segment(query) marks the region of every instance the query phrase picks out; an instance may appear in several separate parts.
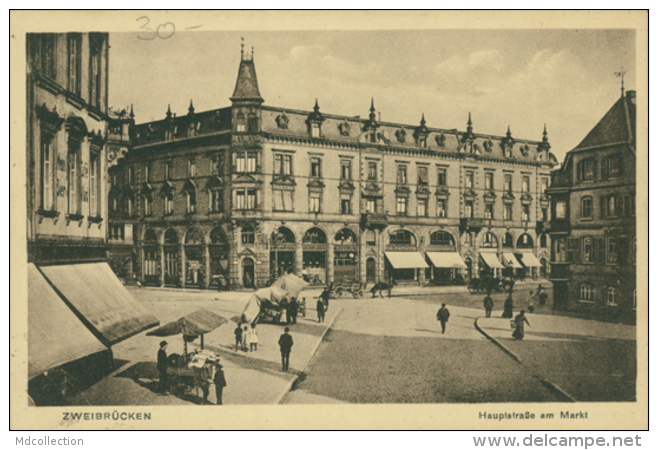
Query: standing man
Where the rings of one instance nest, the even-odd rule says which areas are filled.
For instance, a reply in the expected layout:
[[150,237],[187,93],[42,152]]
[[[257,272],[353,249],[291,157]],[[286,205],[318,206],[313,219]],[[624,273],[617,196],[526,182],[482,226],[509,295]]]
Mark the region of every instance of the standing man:
[[242,327],[240,323],[238,323],[237,326],[234,331],[235,339],[235,350],[236,352],[240,350],[242,346],[242,336],[243,332]]
[[325,313],[328,309],[330,296],[329,288],[325,288],[319,298],[323,300],[324,304],[324,309]]
[[282,371],[288,371],[291,348],[293,345],[293,341],[292,337],[289,333],[289,328],[285,326],[284,333],[280,337],[278,342],[280,347],[282,362]]
[[486,297],[484,298],[484,302],[485,314],[487,318],[490,318],[494,304],[493,300],[492,300],[490,291],[488,291]]
[[319,323],[324,322],[325,314],[325,308],[324,301],[320,298],[319,298],[316,305],[316,307]]
[[159,374],[159,392],[165,394],[167,393],[168,385],[168,379],[167,368],[168,364],[167,355],[167,351],[166,353],[168,343],[164,340],[160,342],[160,347],[157,354],[157,367]]
[[290,317],[291,323],[296,324],[297,322],[298,309],[298,305],[297,298],[293,297],[289,305]]
[[448,322],[450,315],[445,303],[444,302],[439,310],[438,309],[437,316],[437,320],[440,321],[443,335],[445,333],[446,323]]
[[223,389],[226,385],[226,382],[224,372],[221,365],[218,360],[215,366],[215,372],[213,378],[213,383],[215,384],[216,398],[216,405],[223,405],[222,397]]

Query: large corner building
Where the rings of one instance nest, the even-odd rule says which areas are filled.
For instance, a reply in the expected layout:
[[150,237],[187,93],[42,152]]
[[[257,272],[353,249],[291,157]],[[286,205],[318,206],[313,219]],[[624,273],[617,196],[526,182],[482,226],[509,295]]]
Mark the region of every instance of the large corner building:
[[506,266],[534,277],[548,277],[550,240],[546,230],[550,219],[548,189],[551,169],[558,163],[551,152],[545,127],[542,140],[516,139],[509,128],[499,136],[476,133],[470,114],[464,130],[430,127],[419,112],[417,125],[380,122],[374,103],[363,106],[367,117],[334,115],[321,110],[318,100],[309,111],[266,105],[259,89],[253,55],[242,55],[230,106],[198,113],[190,101],[188,112],[177,116],[168,110],[163,120],[130,126],[129,152],[110,172],[109,229],[113,266],[126,280],[136,279],[147,284],[206,288],[210,287],[255,288],[286,272],[294,272],[315,284],[376,282],[393,278],[399,283],[456,283],[483,273],[498,274]]

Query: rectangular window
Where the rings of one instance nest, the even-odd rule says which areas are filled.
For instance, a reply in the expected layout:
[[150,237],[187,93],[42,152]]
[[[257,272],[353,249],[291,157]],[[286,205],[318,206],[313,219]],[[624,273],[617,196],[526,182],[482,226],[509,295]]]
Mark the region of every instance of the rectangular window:
[[344,180],[350,180],[352,179],[351,170],[351,161],[346,160],[342,160],[341,163],[341,179]]
[[165,162],[165,180],[168,181],[172,179],[173,175],[173,162],[169,161],[167,162]]
[[144,166],[144,178],[147,183],[151,181],[151,165],[152,164],[148,163]]
[[397,197],[396,210],[397,215],[406,215],[407,213],[407,198],[403,197]]
[[441,218],[445,218],[447,216],[446,207],[446,200],[437,200],[437,217]]
[[366,213],[376,213],[376,200],[372,199],[367,199],[366,202]]
[[292,175],[292,155],[276,154],[275,157],[275,173],[282,175]]
[[191,190],[187,192],[187,210],[188,214],[192,214],[196,212],[196,192],[193,190]]
[[321,176],[321,159],[317,157],[313,157],[312,159],[311,157],[311,172],[310,176],[316,178],[320,178]]
[[247,189],[246,196],[246,209],[250,210],[254,210],[256,207],[256,190],[254,189]]
[[242,210],[246,209],[246,203],[245,196],[246,193],[244,189],[239,189],[237,190],[236,191],[236,196],[235,209],[238,210]]
[[420,166],[416,169],[418,169],[418,184],[422,185],[426,185],[429,184],[428,173],[427,167],[423,166]]
[[528,205],[523,205],[522,208],[522,221],[526,221],[526,222],[530,220],[530,206]]
[[80,142],[71,140],[69,143],[68,166],[68,212],[70,214],[79,214],[79,180],[80,175],[79,172],[79,162]]
[[255,173],[257,168],[257,153],[255,152],[248,152],[247,154],[246,167],[246,172],[249,173]]
[[542,178],[541,185],[541,194],[544,195],[549,186],[549,179],[547,178]]
[[173,194],[171,193],[167,193],[164,198],[165,204],[165,215],[169,215],[173,214],[174,210],[173,198]]
[[494,174],[490,172],[485,172],[485,189],[488,190],[493,190],[493,178]]
[[351,214],[351,199],[349,198],[341,198],[341,205],[340,203],[341,209],[341,214]]
[[584,263],[590,263],[594,262],[594,244],[592,238],[583,238],[583,255],[582,259]]
[[465,188],[469,189],[473,189],[474,187],[474,175],[473,171],[466,171],[465,174],[465,181],[464,179],[465,184]]
[[610,264],[616,264],[618,261],[618,252],[617,254],[618,248],[616,238],[609,238],[608,240],[607,257],[607,262]]
[[273,205],[275,211],[293,211],[293,191],[289,190],[277,189],[273,189]]
[[190,158],[189,160],[188,158],[188,178],[194,178],[196,175],[196,165],[195,160],[194,158]]
[[585,301],[593,301],[594,299],[594,289],[589,285],[585,284],[580,286],[580,298],[578,299]]
[[504,188],[505,192],[511,194],[513,190],[512,181],[512,175],[510,174],[505,174],[504,177],[504,184],[505,182]]
[[504,206],[504,220],[509,221],[513,220],[513,212],[512,205],[506,204]]
[[618,155],[613,155],[607,157],[602,160],[602,167],[601,171],[602,179],[616,178],[622,175],[622,167],[623,163],[621,157]]
[[427,199],[418,199],[417,202],[417,216],[422,217],[426,217],[428,208],[427,207],[427,203],[428,203]]
[[565,219],[566,217],[566,202],[562,201],[559,201],[555,203],[555,218],[558,219]]
[[564,238],[557,238],[553,241],[554,243],[554,260],[557,262],[567,262],[566,243]]
[[593,217],[592,203],[592,197],[583,197],[581,201],[581,218],[585,218],[590,219]]
[[134,197],[130,196],[128,196],[126,200],[126,212],[128,217],[132,217],[134,214]]
[[218,176],[222,176],[224,171],[223,164],[223,155],[215,155],[212,159],[212,175]]
[[321,196],[320,192],[310,192],[309,197],[309,212],[318,213],[320,212],[321,200]]
[[546,207],[542,207],[541,209],[542,221],[548,221],[548,208]]
[[398,166],[397,175],[397,183],[401,185],[406,185],[407,183],[407,167],[404,165],[400,165]]
[[91,106],[98,108],[101,106],[101,72],[101,56],[103,40],[102,35],[95,33],[90,33],[89,38],[90,47],[89,76],[89,102]]
[[81,35],[76,33],[67,34],[68,52],[68,74],[67,89],[71,92],[79,96],[80,92],[81,66]]
[[145,195],[143,198],[144,202],[144,213],[147,217],[148,216],[152,215],[152,198],[150,194],[149,195]]
[[492,204],[485,204],[485,212],[484,210],[485,219],[494,219],[494,205]]
[[321,137],[320,136],[320,124],[316,123],[312,123],[311,126],[312,137],[317,138]]
[[246,166],[245,161],[245,153],[241,152],[236,154],[236,162],[235,167],[236,173],[244,173],[245,171]]
[[616,205],[616,196],[612,195],[609,195],[607,199],[607,209],[606,213],[607,217],[615,217],[617,216]]
[[524,175],[522,179],[522,192],[524,193],[528,193],[530,190],[530,177],[526,175]]
[[210,210],[215,213],[223,211],[223,191],[219,190],[212,190],[210,193]]
[[377,163],[372,161],[371,160],[368,164],[368,180],[371,181],[377,181],[378,177],[377,176]]
[[467,218],[473,218],[474,216],[474,211],[473,202],[471,201],[465,201],[464,212],[464,216]]
[[55,143],[56,142],[52,135],[43,133],[41,135],[41,152],[42,172],[41,176],[42,182],[42,209],[46,211],[50,211],[55,209],[54,204],[55,194],[54,171],[56,158]]
[[577,177],[578,181],[590,181],[595,179],[596,173],[596,161],[593,159],[584,159],[579,162],[577,166]]
[[57,35],[50,33],[41,34],[35,35],[34,62],[37,69],[41,75],[52,79],[56,79],[56,45]]
[[438,171],[438,178],[437,185],[440,186],[446,186],[447,176],[447,172],[445,168],[439,168]]
[[607,305],[612,306],[617,306],[618,294],[618,292],[616,288],[612,287],[608,287],[607,290],[606,301]]
[[94,152],[90,152],[90,166],[89,173],[90,171],[89,186],[89,217],[100,217],[100,178],[100,168],[99,153]]
[[126,173],[126,181],[128,185],[131,185],[133,183],[133,179],[134,171],[133,167],[128,167]]

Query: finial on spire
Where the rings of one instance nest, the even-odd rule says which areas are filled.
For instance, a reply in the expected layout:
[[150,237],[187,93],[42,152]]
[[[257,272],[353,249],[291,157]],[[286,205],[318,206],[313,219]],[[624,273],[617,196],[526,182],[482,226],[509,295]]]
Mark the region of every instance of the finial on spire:
[[372,96],[371,99],[371,105],[370,112],[375,112],[374,102],[374,98]]
[[135,115],[134,117],[133,105],[131,102],[129,117],[130,119],[134,119]]
[[195,109],[194,108],[192,99],[191,98],[190,103],[188,110],[189,115],[190,114],[194,114]]
[[472,134],[473,126],[472,128],[473,123],[471,119],[471,112],[469,111],[467,126],[467,132],[470,136]]
[[318,112],[320,108],[319,107],[318,100],[316,97],[315,102],[315,104],[313,110],[314,108],[314,112]]
[[512,134],[511,133],[510,126],[508,125],[506,136],[509,137],[507,138],[511,137]]
[[170,104],[168,104],[168,108],[166,114],[167,119],[170,119],[172,116],[171,107],[170,109]]
[[244,60],[244,37],[241,37],[241,60]]
[[544,125],[543,135],[544,139],[547,139],[548,133],[547,135],[547,131],[546,122]]
[[420,123],[421,126],[425,126],[426,124],[425,118],[424,117],[424,113],[422,113],[422,115]]
[[623,99],[625,91],[624,84],[624,77],[627,72],[623,69],[623,65],[621,68],[621,71],[613,73],[616,75],[616,76],[621,78],[621,96]]

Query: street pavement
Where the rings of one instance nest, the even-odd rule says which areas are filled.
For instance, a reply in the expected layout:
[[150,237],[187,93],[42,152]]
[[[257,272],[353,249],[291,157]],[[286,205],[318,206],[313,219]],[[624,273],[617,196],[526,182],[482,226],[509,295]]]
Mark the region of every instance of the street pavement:
[[[223,397],[223,404],[277,404],[289,390],[301,371],[305,368],[339,309],[332,305],[327,312],[325,322],[318,323],[315,308],[308,308],[306,317],[298,317],[298,323],[289,325],[294,340],[288,372],[282,372],[278,340],[285,325],[259,324],[257,328],[259,339],[258,350],[254,352],[235,351],[233,331],[237,324],[230,319],[240,315],[252,293],[246,292],[219,293],[210,291],[165,290],[145,288],[129,288],[133,296],[158,318],[162,325],[203,307],[230,320],[225,324],[204,336],[204,349],[219,353],[227,382]],[[76,405],[137,405],[202,404],[202,392],[194,390],[182,399],[172,395],[160,395],[156,393],[158,374],[156,368],[156,354],[162,337],[146,336],[146,331],[112,347],[115,359],[121,366],[113,373],[83,392],[70,399],[70,403]],[[164,338],[168,343],[168,353],[182,353],[184,347],[181,335]],[[200,339],[188,344],[188,352],[200,347]],[[316,304],[307,290],[301,295],[306,298],[309,306]],[[216,403],[214,389],[210,389],[209,402]]]

